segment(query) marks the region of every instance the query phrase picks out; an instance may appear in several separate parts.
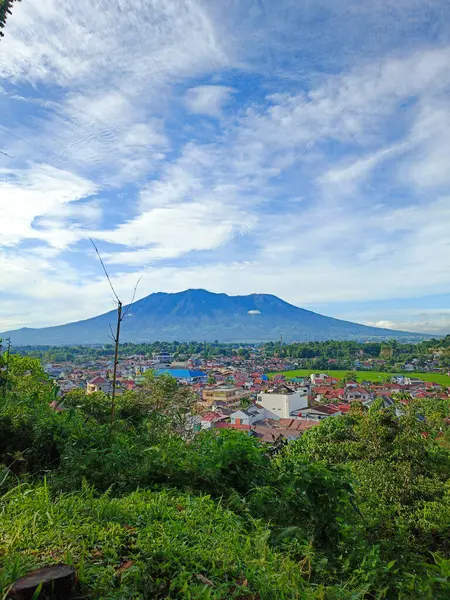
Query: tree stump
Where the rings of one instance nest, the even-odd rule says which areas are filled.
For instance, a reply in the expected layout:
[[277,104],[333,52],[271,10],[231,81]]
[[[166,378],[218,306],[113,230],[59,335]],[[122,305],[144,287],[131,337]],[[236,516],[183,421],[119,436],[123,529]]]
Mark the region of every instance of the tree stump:
[[54,566],[42,568],[32,572],[18,579],[12,586],[7,597],[13,600],[32,600],[37,589],[41,586],[39,595],[36,597],[40,600],[69,600],[74,596],[77,591],[77,579],[75,570],[67,565],[54,565]]

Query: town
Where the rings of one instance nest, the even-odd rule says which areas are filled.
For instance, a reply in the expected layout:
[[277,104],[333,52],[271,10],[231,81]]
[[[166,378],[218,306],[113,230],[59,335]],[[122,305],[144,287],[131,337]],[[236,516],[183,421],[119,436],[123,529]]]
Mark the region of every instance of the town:
[[[302,360],[276,356],[268,356],[262,347],[236,348],[219,356],[208,357],[202,352],[178,356],[166,350],[129,354],[120,359],[117,369],[116,394],[139,389],[149,371],[156,376],[170,375],[180,384],[189,388],[196,400],[189,422],[189,429],[193,432],[214,428],[242,430],[264,442],[272,443],[276,439],[294,440],[324,419],[348,413],[353,402],[358,402],[368,409],[379,398],[385,407],[395,406],[396,413],[401,413],[401,405],[413,399],[443,399],[449,397],[448,385],[444,381],[446,370],[442,365],[445,361],[443,351],[435,348],[428,351],[429,358],[421,363],[424,379],[414,373],[420,358],[415,358],[401,366],[401,374],[384,372],[374,380],[373,369],[381,369],[392,354],[385,347],[380,348],[381,357],[348,361],[348,371],[335,371],[336,359],[328,359],[329,369],[307,373],[304,368],[299,376],[296,371],[302,364]],[[45,371],[58,385],[62,408],[64,395],[80,388],[88,394],[99,393],[112,394],[113,356],[101,354],[101,348],[95,357],[78,358],[76,362],[69,360],[44,364]]]

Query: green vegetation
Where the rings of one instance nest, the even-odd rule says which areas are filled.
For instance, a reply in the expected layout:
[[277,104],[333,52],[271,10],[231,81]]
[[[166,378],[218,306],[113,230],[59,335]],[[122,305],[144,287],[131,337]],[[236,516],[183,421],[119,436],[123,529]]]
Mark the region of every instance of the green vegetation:
[[304,583],[297,565],[288,557],[271,549],[267,541],[268,529],[260,522],[249,528],[236,513],[218,506],[211,498],[168,491],[155,492],[141,491],[119,498],[113,498],[108,494],[99,497],[88,487],[78,493],[53,495],[45,485],[31,487],[23,485],[11,491],[3,501],[4,509],[0,518],[0,529],[7,552],[2,569],[3,589],[21,571],[63,560],[77,567],[84,592],[94,599],[114,599],[182,597],[191,598],[237,598],[250,593],[262,597],[292,598],[292,589],[301,589]]
[[37,359],[13,357],[7,379],[0,357],[0,362],[0,450],[0,582],[4,598],[15,579],[36,567],[64,562],[75,566],[81,583],[80,597],[93,600],[162,598],[266,600],[430,600],[450,598],[450,434],[445,420],[449,415],[449,400],[412,401],[401,416],[375,402],[367,413],[355,404],[347,416],[329,418],[294,442],[267,446],[243,432],[214,430],[193,435],[189,427],[190,393],[169,378],[154,379],[151,374],[138,391],[118,397],[114,427],[109,426],[110,398],[100,393],[89,397],[78,391],[62,399],[63,412],[57,412],[50,406],[57,392],[46,379]]
[[[257,368],[263,365],[263,361],[281,360],[287,365],[292,365],[310,372],[324,371],[330,369],[347,371],[365,366],[373,372],[382,373],[401,373],[405,364],[414,364],[418,373],[440,369],[445,372],[450,370],[450,335],[443,338],[426,340],[418,343],[400,343],[394,340],[385,342],[328,341],[285,344],[274,342],[259,344],[236,344],[196,342],[159,342],[135,344],[125,343],[120,346],[121,357],[125,358],[136,354],[150,358],[154,353],[169,352],[177,360],[185,360],[194,355],[207,359],[222,358],[226,361],[237,356],[243,361],[250,361]],[[110,344],[95,346],[70,346],[56,347],[46,346],[20,347],[15,350],[22,355],[39,358],[44,362],[62,362],[67,361],[80,364],[103,357],[112,357],[114,353],[114,346]]]
[[[425,381],[438,383],[446,387],[450,386],[450,376],[442,373],[395,372],[396,375],[404,375],[408,377],[414,377]],[[356,371],[356,381],[384,382],[392,377],[393,374],[384,372],[370,371]],[[273,377],[278,374],[284,375],[287,378],[294,378],[309,377],[314,372],[309,369],[296,369],[298,370],[285,371],[274,373],[269,373],[268,376]],[[348,371],[344,370],[336,370],[328,369],[324,371],[332,377],[342,379],[347,375]]]

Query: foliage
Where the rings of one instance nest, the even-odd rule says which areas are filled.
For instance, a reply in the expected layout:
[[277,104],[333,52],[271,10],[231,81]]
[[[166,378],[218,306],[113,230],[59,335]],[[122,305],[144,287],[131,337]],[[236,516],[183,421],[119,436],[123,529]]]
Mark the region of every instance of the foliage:
[[6,398],[0,399],[0,563],[0,582],[4,591],[18,576],[35,567],[63,561],[76,565],[85,598],[206,598],[338,600],[429,600],[450,598],[450,482],[449,400],[413,400],[387,409],[376,400],[367,412],[356,402],[346,416],[332,417],[306,432],[298,441],[268,447],[243,431],[213,430],[190,435],[186,427],[196,402],[189,389],[167,376],[155,377],[151,372],[138,390],[117,396],[117,422],[112,432],[108,425],[110,398],[102,393],[88,395],[77,389],[62,398],[62,413],[51,408],[58,391],[45,376],[38,360],[28,357],[14,357]]
[[92,489],[86,488],[80,493],[53,497],[45,485],[36,487],[23,486],[13,490],[3,498],[0,519],[3,560],[2,587],[7,588],[16,578],[29,570],[43,565],[68,561],[76,566],[80,577],[83,596],[97,599],[150,598],[196,598],[209,599],[234,598],[296,598],[305,584],[296,563],[269,547],[267,527],[257,522],[247,525],[234,513],[218,506],[208,497],[195,497],[174,492],[137,492],[119,499],[111,498],[108,494],[97,498]]
[[[450,548],[450,536],[444,522],[450,522],[450,501],[448,481],[450,473],[450,454],[440,445],[436,423],[448,408],[448,401],[436,401],[434,413],[428,405],[429,416],[424,420],[416,418],[424,413],[422,401],[412,402],[397,416],[394,408],[382,409],[382,403],[374,403],[368,414],[354,408],[348,416],[335,419],[328,419],[318,427],[306,432],[302,438],[288,447],[286,454],[291,460],[298,456],[305,456],[310,460],[324,460],[327,465],[344,465],[348,469],[355,493],[355,500],[364,522],[362,533],[369,544],[376,545],[383,564],[397,564],[396,570],[387,577],[382,598],[408,597],[407,591],[412,584],[411,598],[421,597],[415,588],[424,590],[423,582],[417,572],[424,569],[423,577],[428,578],[435,567],[424,567],[432,553],[445,570],[449,565],[441,558],[448,555]],[[443,578],[442,592],[450,593],[448,579]],[[439,506],[439,514],[432,512]]]

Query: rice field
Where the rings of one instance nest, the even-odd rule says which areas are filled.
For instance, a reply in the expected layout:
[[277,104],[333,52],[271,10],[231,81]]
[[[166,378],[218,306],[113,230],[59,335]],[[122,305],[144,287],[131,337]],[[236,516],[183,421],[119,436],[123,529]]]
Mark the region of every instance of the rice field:
[[[450,376],[443,373],[427,373],[413,372],[403,373],[401,372],[391,373],[371,371],[357,371],[357,381],[362,381],[381,382],[394,375],[404,375],[417,378],[425,381],[438,383],[445,386],[450,386]],[[268,373],[269,378],[273,377],[274,375],[281,374],[288,378],[295,378],[308,377],[313,371],[306,369],[299,369],[301,370],[296,370],[273,373]],[[329,375],[341,379],[350,371],[347,370],[326,370],[325,372]]]

